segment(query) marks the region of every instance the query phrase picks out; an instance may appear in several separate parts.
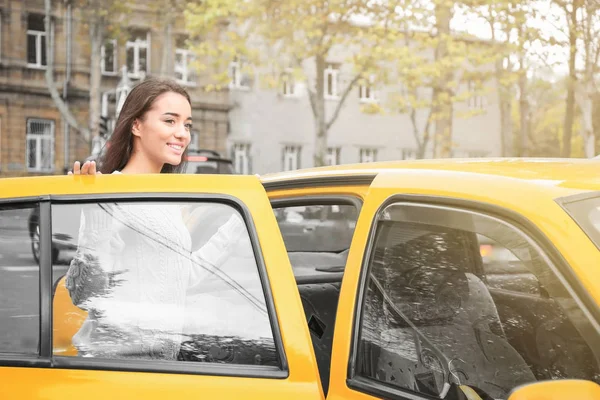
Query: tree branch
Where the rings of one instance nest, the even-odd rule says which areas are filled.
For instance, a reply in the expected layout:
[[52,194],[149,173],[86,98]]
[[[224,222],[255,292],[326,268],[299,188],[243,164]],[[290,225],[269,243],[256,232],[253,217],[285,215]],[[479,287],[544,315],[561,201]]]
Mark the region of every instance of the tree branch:
[[326,124],[326,129],[329,130],[338,117],[341,111],[341,109],[346,99],[350,92],[354,87],[357,82],[361,79],[365,69],[363,68],[352,80],[348,86],[345,89],[337,104],[333,114],[329,121]]
[[82,135],[86,142],[90,143],[90,131],[78,124],[75,118],[70,111],[68,107],[56,89],[53,77],[54,73],[54,38],[51,26],[51,0],[45,0],[45,21],[46,43],[46,55],[47,63],[45,73],[45,78],[51,97],[62,116],[68,124]]

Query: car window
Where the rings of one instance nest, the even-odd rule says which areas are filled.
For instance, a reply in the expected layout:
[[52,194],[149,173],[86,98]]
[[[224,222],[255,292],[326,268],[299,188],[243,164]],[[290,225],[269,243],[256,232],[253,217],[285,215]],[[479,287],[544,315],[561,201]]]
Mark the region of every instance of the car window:
[[[509,249],[490,238],[480,234],[477,235],[483,266],[483,271],[487,283],[490,288],[513,291],[532,296],[539,296],[542,287],[536,276],[528,266],[528,263],[523,261],[518,257]],[[530,258],[528,255],[520,258]]]
[[584,231],[597,247],[600,249],[600,196],[596,196],[583,199],[578,199],[575,197],[572,201],[570,198],[566,198],[564,202],[559,203],[572,217],[575,221]]
[[[454,398],[461,385],[495,399],[506,399],[511,390],[519,385],[538,380],[573,378],[600,381],[597,353],[599,336],[577,303],[554,273],[554,267],[534,243],[520,231],[500,219],[456,209],[402,204],[395,204],[386,208],[377,222],[374,241],[369,260],[356,360],[357,374],[385,387],[397,388],[443,398]],[[500,278],[512,282],[513,289],[507,291],[490,270],[494,263],[499,263],[505,276]]]
[[281,367],[275,344],[264,292],[249,232],[240,213],[230,205],[210,202],[127,202],[52,205],[53,244],[61,254],[57,262],[65,265],[64,269],[54,268],[56,285],[54,297],[54,355],[111,359],[158,360]]
[[39,311],[39,262],[34,258],[32,250],[37,249],[39,245],[39,231],[31,231],[30,226],[31,219],[37,219],[39,214],[37,206],[6,206],[2,205],[0,209],[0,354],[5,353],[27,354],[32,355],[38,354],[40,318]]
[[275,206],[274,211],[288,252],[320,252],[337,253],[347,250],[350,246],[355,227],[358,214],[355,206],[346,204],[313,204],[297,206]]

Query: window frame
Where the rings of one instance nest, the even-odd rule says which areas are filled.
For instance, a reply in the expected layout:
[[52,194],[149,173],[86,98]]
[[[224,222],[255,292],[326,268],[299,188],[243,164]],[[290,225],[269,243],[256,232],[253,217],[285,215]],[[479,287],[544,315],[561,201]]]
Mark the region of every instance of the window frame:
[[482,88],[483,84],[479,80],[469,79],[467,82],[467,90],[469,94],[468,105],[469,109],[474,110],[485,110],[486,106],[485,96],[479,92]]
[[379,102],[379,94],[375,87],[374,81],[374,77],[370,75],[370,77],[366,79],[362,79],[359,83],[358,88],[359,99],[360,103],[375,103],[375,104]]
[[[196,81],[190,79],[190,63],[194,61],[195,56],[192,50],[184,48],[176,48],[175,51],[174,70],[174,74],[181,73],[183,79],[178,79],[176,76],[176,82],[183,85],[188,86],[195,86],[197,85]],[[177,66],[176,59],[178,54],[181,55],[182,61],[181,67],[181,71],[177,71]]]
[[247,62],[244,58],[236,56],[233,61],[229,62],[229,70],[230,80],[228,86],[230,90],[250,91],[251,87],[243,83],[244,77],[244,73],[243,69]]
[[[44,70],[47,68],[48,54],[46,54],[46,64],[41,63],[43,59],[42,54],[42,37],[45,38],[46,43],[48,40],[45,30],[43,31],[29,29],[29,23],[27,20],[26,39],[27,43],[29,36],[34,36],[36,45],[36,63],[30,63],[28,59],[28,46],[26,46],[26,55],[27,67],[33,69],[39,69]],[[32,13],[29,15],[35,15],[40,16],[44,19],[44,14]],[[52,34],[53,28],[53,24],[51,20],[51,24],[50,28]]]
[[[275,306],[271,285],[253,217],[246,205],[236,197],[225,193],[210,194],[159,192],[142,192],[138,193],[112,193],[65,195],[48,195],[32,198],[0,199],[0,205],[13,203],[40,202],[40,317],[41,321],[40,336],[40,352],[38,357],[17,357],[5,358],[0,353],[0,366],[10,366],[39,367],[80,370],[122,371],[160,373],[171,373],[212,376],[222,376],[248,378],[287,379],[289,375],[289,366]],[[52,300],[52,260],[51,256],[52,226],[52,205],[85,204],[112,201],[133,202],[137,203],[150,202],[212,202],[228,205],[235,209],[243,219],[247,229],[255,257],[258,274],[265,298],[265,302],[272,332],[274,344],[281,367],[246,365],[231,365],[212,363],[199,363],[176,361],[162,361],[158,362],[141,360],[101,359],[61,356],[53,355],[52,331],[53,327]]]
[[[26,150],[25,159],[26,168],[28,172],[52,173],[56,167],[54,166],[56,154],[55,147],[56,136],[55,125],[55,120],[40,118],[26,118],[26,127],[25,146]],[[38,140],[38,142],[43,142],[43,140],[50,140],[51,143],[50,147],[51,151],[51,161],[50,168],[43,168],[38,164],[38,160],[41,164],[41,153],[44,147],[38,147],[36,150],[36,168],[29,168],[29,156],[30,158],[29,140],[34,138]],[[31,134],[29,132],[29,125],[31,122],[44,123],[49,123],[51,128],[51,134],[47,135],[43,134],[39,135]],[[40,154],[40,160],[37,159]],[[37,151],[41,152],[38,155]]]
[[[378,149],[374,147],[361,147],[359,153],[359,162],[362,163],[372,163],[377,162]],[[365,161],[365,157],[369,157],[373,159],[370,161]]]
[[294,72],[292,68],[285,68],[280,78],[281,82],[281,95],[285,98],[295,98],[300,96],[297,90],[297,86],[296,81],[294,76]]
[[[339,64],[335,63],[328,63],[326,67],[323,72],[324,74],[324,100],[340,100],[340,93],[339,89],[340,83],[340,77],[341,69]],[[329,77],[331,77],[331,86],[330,88],[329,81]],[[331,92],[331,94],[328,93]]]
[[[151,64],[150,57],[151,45],[150,38],[150,31],[145,31],[145,39],[141,40],[135,33],[131,34],[129,39],[126,42],[125,50],[126,52],[126,65],[127,63],[127,53],[131,47],[133,51],[133,61],[134,71],[127,70],[128,77],[132,79],[142,79],[150,73],[150,68]],[[145,68],[142,72],[140,62],[140,51],[142,48],[146,50],[146,63]],[[142,34],[139,35],[141,38]]]
[[[118,62],[117,57],[118,56],[117,41],[116,39],[108,39],[101,47],[101,69],[102,75],[109,76],[118,76],[118,70],[117,66]],[[111,43],[113,51],[112,50],[113,56],[113,71],[106,71],[106,43]]]
[[[301,159],[302,145],[296,144],[285,144],[282,149],[282,171],[292,171],[297,170],[301,168]],[[287,169],[288,163],[288,155],[292,153],[287,151],[292,149],[295,150],[295,156],[293,159],[295,159],[295,168]],[[291,156],[289,159],[292,159]]]
[[[334,147],[328,147],[327,149],[326,160],[326,165],[331,166],[340,165],[341,163],[341,147],[337,147],[333,146]],[[334,161],[333,163],[330,161]]]
[[525,236],[532,246],[536,248],[542,257],[547,260],[550,268],[596,329],[600,329],[600,308],[594,301],[565,259],[552,242],[536,225],[524,216],[512,210],[496,205],[470,200],[442,196],[399,194],[390,196],[380,204],[373,216],[361,264],[361,269],[355,297],[349,355],[346,374],[346,383],[350,389],[371,395],[394,399],[423,399],[429,396],[406,389],[392,387],[357,374],[358,350],[361,333],[363,308],[367,290],[369,266],[373,253],[379,219],[386,208],[391,205],[398,203],[418,206],[447,208],[498,219]]
[[[252,147],[250,143],[244,142],[235,142],[232,146],[232,160],[234,165],[234,169],[237,174],[247,175],[251,173],[252,169],[251,160],[251,151]],[[240,160],[240,164],[242,167],[240,171],[238,168],[238,160]],[[241,157],[238,159],[238,155]]]

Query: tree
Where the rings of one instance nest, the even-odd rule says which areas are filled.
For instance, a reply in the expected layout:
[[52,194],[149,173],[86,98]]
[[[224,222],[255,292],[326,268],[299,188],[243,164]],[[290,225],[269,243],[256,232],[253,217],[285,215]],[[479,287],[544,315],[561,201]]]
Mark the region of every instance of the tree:
[[[412,0],[405,0],[397,9],[397,20],[394,24],[399,27],[401,40],[394,44],[385,62],[391,64],[388,74],[381,80],[392,87],[401,86],[389,95],[386,104],[364,107],[369,112],[385,112],[385,109],[409,116],[415,141],[417,145],[417,158],[424,158],[429,145],[433,142],[433,156],[450,157],[453,148],[452,131],[454,118],[469,118],[484,112],[484,110],[472,109],[466,112],[455,113],[454,108],[455,103],[466,102],[486,93],[485,82],[489,80],[489,72],[485,72],[485,66],[491,63],[495,52],[492,44],[472,36],[450,30],[450,25],[454,12],[451,4],[441,1],[436,2]],[[460,90],[466,85],[470,86],[468,90]]]
[[[328,132],[336,121],[348,96],[361,79],[368,78],[387,57],[398,37],[398,32],[392,24],[396,17],[396,6],[402,1],[375,2],[368,0],[252,0],[241,2],[234,0],[220,0],[188,5],[186,12],[187,27],[193,37],[204,39],[194,47],[199,59],[210,60],[200,64],[200,70],[210,74],[214,82],[206,89],[221,89],[231,80],[227,73],[229,64],[234,61],[246,61],[260,72],[262,84],[273,87],[290,70],[294,77],[308,80],[307,90],[314,121],[316,146],[314,157],[316,166],[325,165]],[[333,83],[336,74],[325,75],[339,50],[346,52],[345,62],[352,66],[344,86],[340,80]],[[332,110],[328,109],[326,102],[327,94],[337,97]],[[335,85],[342,88],[336,93],[330,93]]]
[[581,50],[583,69],[580,74],[580,78],[575,82],[575,97],[581,113],[581,135],[583,142],[585,156],[589,158],[596,156],[595,145],[595,138],[593,122],[594,120],[594,99],[598,91],[598,87],[596,83],[596,77],[600,69],[599,65],[600,49],[600,4],[592,0],[586,0],[582,7],[582,14],[579,20],[581,36]]
[[[575,90],[577,83],[577,73],[576,68],[578,32],[579,28],[578,19],[578,14],[585,0],[551,0],[563,14],[566,24],[566,32],[561,30],[567,38],[567,41],[557,40],[559,44],[563,44],[568,50],[569,54],[568,64],[569,78],[567,82],[567,94],[565,102],[565,110],[562,147],[561,156],[566,157],[571,157],[571,146],[574,118],[575,120]],[[558,24],[563,21],[558,20]]]
[[46,43],[47,65],[45,73],[46,83],[52,99],[68,125],[79,133],[87,143],[99,135],[100,113],[101,47],[110,35],[115,35],[119,30],[119,19],[126,15],[128,8],[128,0],[74,0],[74,6],[81,11],[83,20],[87,22],[90,41],[90,80],[89,95],[90,99],[89,108],[89,120],[87,124],[82,124],[76,119],[66,103],[57,90],[54,78],[54,38],[51,21],[52,17],[52,0],[45,0],[45,17]]
[[[531,144],[529,156],[540,157],[561,157],[561,141],[564,136],[563,131],[564,127],[563,123],[566,110],[564,106],[564,97],[568,84],[568,77],[555,82],[533,77],[528,83],[530,96],[531,110],[528,120],[529,124],[528,131],[528,139]],[[574,136],[572,143],[574,150],[572,156],[583,156],[583,147],[576,146],[579,138]],[[513,116],[517,133],[520,129],[518,108],[515,106]],[[574,123],[574,128],[578,128],[579,120],[575,114]]]

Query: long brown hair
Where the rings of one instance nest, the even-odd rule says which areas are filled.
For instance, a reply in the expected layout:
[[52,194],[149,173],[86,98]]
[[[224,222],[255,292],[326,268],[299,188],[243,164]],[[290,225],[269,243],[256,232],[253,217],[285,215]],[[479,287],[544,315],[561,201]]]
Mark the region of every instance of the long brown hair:
[[[164,93],[171,92],[178,93],[185,97],[191,106],[191,100],[189,95],[183,87],[171,80],[149,77],[134,87],[128,95],[120,112],[114,131],[106,145],[106,151],[100,162],[100,171],[104,174],[109,174],[115,171],[123,169],[129,160],[133,150],[133,137],[132,130],[135,120],[143,118],[145,114],[152,106],[157,97]],[[182,162],[178,165],[164,164],[161,173],[182,173],[185,169],[185,157],[187,154],[187,148],[182,157]]]

